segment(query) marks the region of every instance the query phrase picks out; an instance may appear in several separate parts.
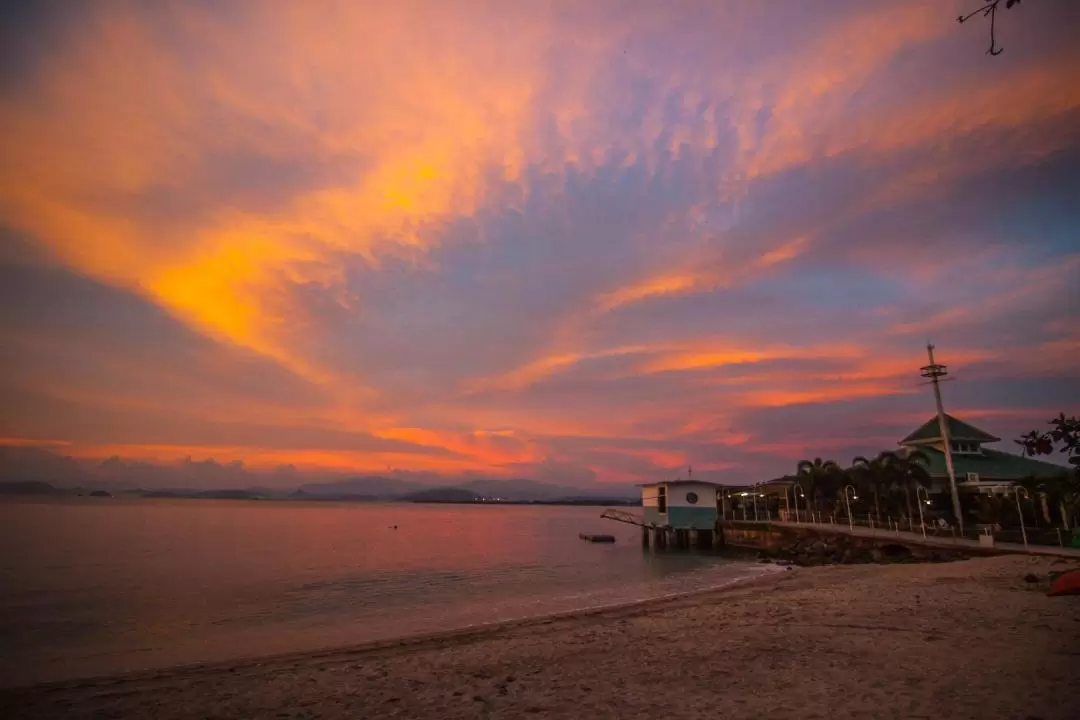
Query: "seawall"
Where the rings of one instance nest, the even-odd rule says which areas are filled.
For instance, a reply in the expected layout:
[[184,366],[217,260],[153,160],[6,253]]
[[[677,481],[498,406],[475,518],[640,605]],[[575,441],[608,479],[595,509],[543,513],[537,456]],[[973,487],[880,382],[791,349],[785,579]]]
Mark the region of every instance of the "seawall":
[[967,546],[953,546],[924,543],[901,537],[852,535],[842,527],[823,525],[812,526],[729,521],[722,523],[723,543],[729,547],[747,550],[758,550],[764,556],[791,560],[799,564],[811,564],[904,561],[941,562],[971,557],[1003,554],[998,549]]

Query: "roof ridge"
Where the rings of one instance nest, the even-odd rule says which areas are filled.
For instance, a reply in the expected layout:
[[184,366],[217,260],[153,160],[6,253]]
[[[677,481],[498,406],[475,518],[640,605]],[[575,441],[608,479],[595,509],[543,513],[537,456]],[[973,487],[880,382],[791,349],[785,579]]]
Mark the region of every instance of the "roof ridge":
[[[997,442],[1002,439],[969,423],[947,413],[943,413],[946,419],[947,426],[950,439],[969,440],[985,443]],[[899,444],[911,444],[942,439],[938,419],[936,414],[906,436]]]

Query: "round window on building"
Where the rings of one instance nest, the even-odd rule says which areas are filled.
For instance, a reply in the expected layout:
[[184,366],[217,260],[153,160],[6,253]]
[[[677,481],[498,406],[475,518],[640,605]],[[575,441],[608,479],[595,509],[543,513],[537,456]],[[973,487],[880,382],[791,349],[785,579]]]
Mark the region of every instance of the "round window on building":
[[697,504],[698,500],[698,495],[694,492],[688,492],[686,496],[687,502],[692,505]]

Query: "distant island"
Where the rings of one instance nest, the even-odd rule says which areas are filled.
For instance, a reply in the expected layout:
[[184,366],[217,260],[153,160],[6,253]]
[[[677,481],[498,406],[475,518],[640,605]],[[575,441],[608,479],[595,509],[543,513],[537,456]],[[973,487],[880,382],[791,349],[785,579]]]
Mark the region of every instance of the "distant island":
[[49,495],[62,493],[63,491],[46,482],[36,481],[16,481],[0,483],[0,495]]

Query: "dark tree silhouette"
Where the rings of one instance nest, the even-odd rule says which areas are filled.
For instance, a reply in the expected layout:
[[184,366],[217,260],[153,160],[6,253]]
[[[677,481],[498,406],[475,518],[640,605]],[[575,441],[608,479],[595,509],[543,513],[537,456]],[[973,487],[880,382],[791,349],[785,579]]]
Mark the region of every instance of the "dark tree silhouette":
[[812,510],[820,510],[819,502],[823,499],[835,497],[837,488],[842,482],[842,472],[840,468],[834,461],[822,459],[819,457],[812,460],[803,460],[798,463],[796,477],[805,486],[803,489],[809,500]]
[[[986,53],[995,56],[1003,52],[1003,48],[996,46],[996,38],[995,34],[996,22],[996,14],[1003,0],[984,0],[983,6],[967,14],[958,17],[958,22],[962,24],[977,15],[981,15],[990,19],[990,45]],[[1005,9],[1010,9],[1019,4],[1021,0],[1004,0],[1004,5]]]
[[1038,431],[1031,431],[1015,441],[1024,448],[1024,454],[1028,456],[1043,455],[1051,455],[1055,450],[1055,445],[1061,443],[1060,452],[1068,454],[1068,463],[1078,467],[1076,472],[1080,472],[1080,419],[1074,416],[1068,417],[1063,413],[1048,422],[1053,428],[1050,432]]
[[1059,498],[1066,516],[1070,518],[1080,512],[1080,419],[1075,416],[1068,417],[1063,413],[1048,422],[1054,427],[1049,432],[1034,430],[1015,441],[1022,446],[1025,456],[1050,455],[1057,451],[1068,455],[1068,463],[1074,467],[1074,471],[1054,480],[1044,481],[1040,486],[1040,491],[1045,491]]

